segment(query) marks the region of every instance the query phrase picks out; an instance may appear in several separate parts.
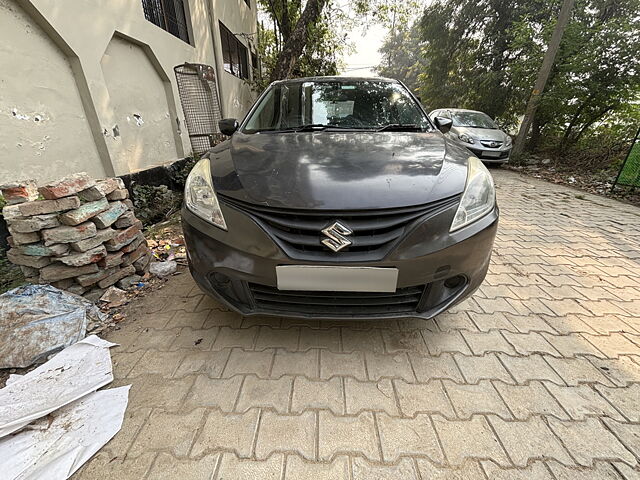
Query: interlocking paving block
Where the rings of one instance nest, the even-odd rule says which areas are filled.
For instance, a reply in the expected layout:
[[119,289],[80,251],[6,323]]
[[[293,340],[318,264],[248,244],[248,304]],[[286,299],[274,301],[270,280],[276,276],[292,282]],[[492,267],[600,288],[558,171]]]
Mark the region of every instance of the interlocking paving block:
[[384,461],[394,463],[402,456],[416,455],[426,456],[437,463],[441,463],[445,460],[429,415],[419,414],[414,418],[395,418],[386,414],[376,414]]
[[242,414],[224,413],[217,410],[210,410],[206,421],[195,441],[190,453],[190,457],[199,457],[207,453],[218,450],[233,451],[240,457],[247,458],[251,455],[254,436],[258,425],[260,410],[254,409]]
[[611,381],[586,358],[565,358],[545,357],[546,360],[555,371],[557,372],[567,385],[575,386],[584,383],[596,383],[604,385],[611,385]]
[[316,413],[310,411],[297,415],[282,415],[266,410],[262,415],[256,445],[256,458],[261,459],[267,458],[274,452],[293,452],[308,460],[312,460],[315,452],[316,424]]
[[506,419],[511,419],[512,417],[506,405],[492,384],[489,380],[484,380],[475,385],[457,384],[448,380],[444,380],[443,383],[456,413],[458,418],[469,418],[475,414],[494,414]]
[[499,380],[508,383],[514,383],[514,380],[498,359],[496,353],[488,353],[482,356],[476,356],[454,355],[455,360],[467,382],[474,384],[484,379],[493,380]]
[[287,455],[285,480],[342,480],[350,478],[348,457],[343,456],[338,456],[331,462],[324,463],[307,461],[296,455]]
[[177,459],[172,455],[163,452],[158,455],[149,474],[149,478],[156,480],[170,480],[179,479],[202,480],[209,480],[216,468],[221,456],[220,454],[210,454],[196,460],[190,459],[189,460]]
[[538,354],[524,357],[516,357],[502,354],[498,356],[502,362],[510,373],[516,380],[516,382],[521,384],[533,380],[545,380],[562,385],[565,384],[555,371],[547,364],[542,356]]
[[440,380],[433,380],[426,384],[416,384],[408,383],[402,380],[394,380],[394,382],[401,410],[404,415],[413,416],[420,412],[439,413],[448,418],[453,418],[455,414],[448,397]]
[[320,374],[321,378],[326,379],[336,375],[341,376],[350,376],[360,380],[366,380],[366,376],[364,360],[364,356],[362,352],[343,353],[336,353],[326,350],[320,350]]
[[310,350],[303,352],[290,352],[277,348],[274,360],[271,376],[273,378],[278,378],[283,375],[289,374],[294,375],[301,375],[313,379],[319,377],[319,350]]
[[417,458],[416,463],[422,479],[439,480],[462,480],[481,479],[485,477],[479,463],[475,461],[467,461],[461,466],[454,467],[450,466],[443,466],[437,465],[426,459]]
[[543,462],[535,462],[527,467],[517,468],[502,468],[490,461],[482,461],[482,466],[488,478],[492,480],[555,480],[554,478],[546,467]]
[[354,417],[345,417],[335,416],[331,413],[326,411],[319,411],[319,460],[328,460],[336,454],[345,453],[351,453],[364,456],[369,459],[379,461],[380,457],[379,446],[376,436],[373,415],[369,412],[362,413]]
[[287,413],[290,399],[293,381],[293,377],[284,376],[278,379],[263,379],[250,375],[245,378],[245,379],[236,409],[239,413],[254,407],[271,408],[281,413]]
[[335,377],[328,380],[311,380],[304,377],[295,377],[293,385],[293,390],[291,412],[301,412],[310,409],[320,409],[329,410],[336,415],[343,415],[345,410],[344,402],[343,383],[341,378]]
[[569,414],[574,419],[581,420],[588,416],[606,416],[620,420],[624,420],[620,413],[604,398],[595,390],[590,385],[582,385],[575,387],[564,387],[553,384],[546,384],[547,387],[550,392]]
[[625,388],[611,388],[604,386],[596,385],[595,389],[604,397],[619,411],[625,416],[628,421],[640,423],[640,384],[633,384]]
[[216,480],[248,479],[265,480],[281,480],[283,465],[283,455],[273,455],[268,460],[262,461],[258,461],[250,459],[239,458],[232,453],[226,453],[222,455]]
[[534,415],[554,416],[560,419],[568,419],[570,418],[558,402],[548,391],[543,384],[537,381],[533,381],[526,385],[510,385],[495,381],[494,385],[515,417],[520,420],[525,420]]
[[464,381],[462,375],[451,354],[443,354],[438,357],[426,357],[419,355],[414,355],[410,353],[409,357],[418,381],[422,383],[425,383],[432,379],[450,379],[460,383]]
[[354,458],[352,462],[353,476],[353,480],[418,480],[418,475],[412,462],[408,459],[403,459],[396,465],[378,465],[361,458]]
[[257,352],[253,351],[247,351],[237,348],[233,348],[230,355],[223,373],[222,377],[231,377],[240,374],[246,375],[253,374],[261,378],[268,378],[271,365],[273,361],[274,354],[274,350],[266,350]]

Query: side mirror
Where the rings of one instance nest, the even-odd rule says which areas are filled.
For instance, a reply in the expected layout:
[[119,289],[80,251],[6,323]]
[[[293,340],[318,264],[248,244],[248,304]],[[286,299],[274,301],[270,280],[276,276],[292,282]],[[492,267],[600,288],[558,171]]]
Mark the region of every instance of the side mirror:
[[451,128],[453,123],[452,120],[444,117],[435,117],[434,122],[437,128],[444,134],[448,133],[449,132]]
[[239,125],[236,119],[232,118],[227,118],[229,119],[224,119],[220,120],[218,125],[220,130],[224,135],[229,136],[233,135],[238,129]]

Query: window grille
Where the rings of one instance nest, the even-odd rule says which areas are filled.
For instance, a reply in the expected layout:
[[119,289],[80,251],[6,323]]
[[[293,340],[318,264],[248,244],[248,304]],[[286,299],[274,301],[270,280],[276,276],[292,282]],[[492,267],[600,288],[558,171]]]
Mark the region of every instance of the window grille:
[[146,19],[189,44],[189,35],[187,23],[187,17],[184,4],[184,0],[142,0],[143,9]]
[[220,25],[221,44],[223,52],[223,61],[225,71],[243,79],[249,79],[248,49],[237,39],[235,35],[220,22],[219,27]]

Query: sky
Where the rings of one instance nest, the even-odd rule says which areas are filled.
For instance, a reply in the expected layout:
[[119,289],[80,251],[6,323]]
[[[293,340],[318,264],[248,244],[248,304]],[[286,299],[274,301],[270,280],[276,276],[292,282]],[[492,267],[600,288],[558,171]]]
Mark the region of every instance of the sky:
[[376,66],[381,62],[381,57],[378,51],[381,47],[385,36],[387,32],[386,28],[380,25],[373,25],[366,29],[362,28],[355,31],[349,35],[348,40],[355,45],[355,51],[347,56],[343,60],[345,67],[340,74],[351,76],[377,76],[372,67]]

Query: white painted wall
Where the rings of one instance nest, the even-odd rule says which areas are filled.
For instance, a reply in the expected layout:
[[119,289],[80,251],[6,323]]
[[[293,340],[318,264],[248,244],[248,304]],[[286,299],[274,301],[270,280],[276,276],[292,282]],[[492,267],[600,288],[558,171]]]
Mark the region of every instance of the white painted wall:
[[[250,8],[241,0],[188,0],[192,34],[191,46],[144,19],[141,0],[0,0],[0,183],[27,177],[44,180],[83,170],[95,176],[121,174],[175,160],[188,154],[191,149],[172,67],[185,62],[211,64],[217,69],[223,116],[243,117],[256,96],[246,82],[223,71],[218,19],[235,33],[256,33],[255,0]],[[256,50],[247,39],[239,37],[242,42]]]

